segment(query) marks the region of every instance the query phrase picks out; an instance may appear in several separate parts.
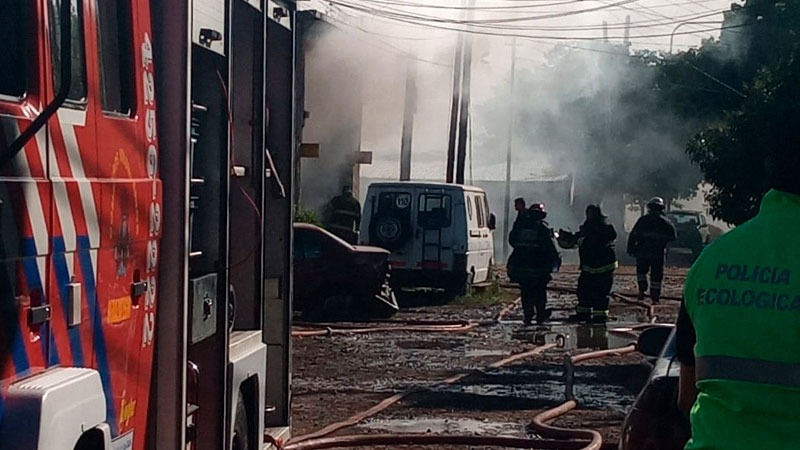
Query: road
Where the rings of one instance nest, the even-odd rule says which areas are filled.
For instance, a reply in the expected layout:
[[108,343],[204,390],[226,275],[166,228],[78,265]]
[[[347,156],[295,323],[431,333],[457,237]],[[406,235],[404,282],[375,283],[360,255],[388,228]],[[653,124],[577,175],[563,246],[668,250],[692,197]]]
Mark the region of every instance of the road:
[[[409,390],[415,391],[387,409],[337,434],[406,433],[532,436],[527,426],[537,413],[557,405],[564,401],[563,364],[564,356],[596,349],[623,347],[633,339],[608,330],[649,321],[646,308],[616,301],[612,302],[611,315],[615,319],[606,326],[565,324],[561,320],[571,313],[577,298],[568,292],[550,292],[548,304],[554,311],[553,324],[525,327],[521,322],[521,309],[512,302],[517,297],[513,289],[503,289],[442,305],[421,306],[401,311],[395,320],[459,320],[482,321],[488,324],[463,332],[428,333],[395,331],[376,333],[295,338],[293,345],[293,436],[304,435],[368,409],[389,396]],[[650,367],[639,353],[586,362],[577,368],[575,392],[580,407],[553,423],[570,428],[589,428],[598,430],[608,444],[616,444],[624,414],[647,379]],[[497,369],[488,369],[489,364],[549,342],[556,342],[560,335],[563,348],[550,348],[540,355],[518,361]],[[665,296],[679,298],[686,269],[667,269]],[[616,292],[634,294],[635,276],[631,267],[621,267],[617,273],[615,287]],[[673,322],[678,310],[678,300],[666,300],[654,310],[659,322]],[[574,267],[565,267],[553,280],[553,286],[574,287],[578,273]],[[450,385],[441,381],[460,373],[472,374]],[[504,310],[509,312],[497,323],[489,323]]]

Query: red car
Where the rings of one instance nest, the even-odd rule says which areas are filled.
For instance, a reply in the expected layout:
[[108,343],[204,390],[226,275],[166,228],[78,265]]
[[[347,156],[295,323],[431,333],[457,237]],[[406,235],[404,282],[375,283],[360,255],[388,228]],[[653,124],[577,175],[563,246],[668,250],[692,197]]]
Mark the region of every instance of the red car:
[[388,261],[389,251],[377,247],[352,245],[320,227],[304,223],[294,223],[294,310],[301,313],[304,317],[317,320],[340,320],[361,317],[387,317],[398,311],[398,305],[394,294],[389,286],[389,266]]
[[691,434],[689,422],[678,408],[677,399],[680,365],[675,354],[675,339],[674,330],[669,326],[658,326],[643,331],[638,340],[638,350],[647,356],[655,358],[653,370],[647,384],[640,393],[624,421],[619,446],[620,450],[683,450]]

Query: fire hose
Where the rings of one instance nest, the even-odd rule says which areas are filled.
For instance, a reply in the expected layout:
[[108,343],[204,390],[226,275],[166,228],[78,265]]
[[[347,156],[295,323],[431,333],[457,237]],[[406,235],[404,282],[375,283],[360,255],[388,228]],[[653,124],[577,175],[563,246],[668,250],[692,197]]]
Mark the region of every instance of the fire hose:
[[575,355],[565,358],[565,394],[567,401],[556,407],[545,411],[535,416],[530,426],[543,437],[554,439],[585,439],[590,441],[581,449],[586,450],[599,450],[602,445],[602,437],[597,431],[580,429],[569,429],[551,426],[546,423],[564,415],[578,406],[574,398],[574,365],[580,362],[612,355],[620,355],[636,351],[636,345],[631,345],[622,348],[602,350]]
[[488,326],[496,324],[511,312],[521,302],[519,297],[513,302],[508,304],[493,319],[480,321],[417,320],[370,320],[369,324],[385,324],[385,326],[370,326],[343,324],[296,322],[293,327],[292,337],[308,337],[353,334],[365,334],[385,332],[465,332],[481,326]]
[[[568,357],[565,362],[566,381],[565,385],[567,401],[559,406],[547,410],[535,416],[530,425],[541,437],[537,438],[521,438],[497,436],[429,435],[388,434],[365,435],[352,435],[328,437],[332,433],[354,425],[386,409],[417,390],[410,390],[391,396],[371,408],[344,421],[332,424],[316,432],[294,438],[284,445],[267,436],[269,442],[283,450],[311,450],[376,445],[419,445],[423,446],[462,445],[500,446],[510,448],[545,449],[568,450],[574,449],[587,450],[600,450],[603,444],[601,435],[596,430],[580,429],[569,429],[552,426],[547,423],[566,414],[578,406],[573,394],[574,376],[574,365],[581,362],[606,356],[626,354],[636,350],[635,344],[621,348],[596,351]],[[553,343],[497,361],[488,367],[497,368],[540,353],[555,346]],[[446,379],[443,383],[452,384],[472,374],[465,373]]]
[[[413,393],[419,392],[419,389],[410,389],[391,396],[370,408],[345,420],[331,424],[315,432],[294,438],[284,445],[267,435],[267,440],[278,448],[285,450],[309,450],[374,445],[469,445],[503,446],[508,448],[601,450],[602,446],[602,437],[596,430],[580,429],[569,429],[552,426],[547,423],[565,414],[579,406],[574,398],[574,365],[580,362],[612,355],[626,354],[636,350],[635,344],[623,348],[603,350],[574,355],[565,359],[565,394],[567,402],[536,415],[529,426],[542,437],[538,438],[520,438],[496,436],[422,435],[357,435],[329,437],[333,433],[355,425],[385,410]],[[395,327],[375,327],[379,330],[389,329],[393,330],[420,327],[431,329],[453,330],[469,326],[476,327],[479,323],[437,321],[431,325],[425,325],[423,321],[417,321],[412,325],[402,325]],[[487,367],[498,368],[541,353],[556,346],[556,344],[549,344],[499,360]],[[449,377],[441,382],[445,384],[453,384],[477,372],[468,372]],[[499,320],[515,306],[516,301],[503,309],[495,320]],[[368,332],[369,328],[342,328],[340,332]],[[330,329],[306,331],[328,333]],[[629,330],[619,329],[623,334]],[[635,326],[631,330],[640,328]]]
[[[319,439],[325,437],[342,429],[357,425],[360,422],[383,411],[411,394],[420,391],[417,389],[410,389],[389,397],[365,411],[362,412],[342,421],[334,423],[312,433],[291,439],[289,445],[296,444],[315,439]],[[498,368],[512,363],[522,359],[537,355],[557,345],[548,343],[547,345],[536,347],[534,349],[502,359],[490,365],[489,368]],[[467,372],[447,378],[441,382],[444,384],[453,384],[475,373],[476,372]],[[288,445],[285,449],[291,449]]]

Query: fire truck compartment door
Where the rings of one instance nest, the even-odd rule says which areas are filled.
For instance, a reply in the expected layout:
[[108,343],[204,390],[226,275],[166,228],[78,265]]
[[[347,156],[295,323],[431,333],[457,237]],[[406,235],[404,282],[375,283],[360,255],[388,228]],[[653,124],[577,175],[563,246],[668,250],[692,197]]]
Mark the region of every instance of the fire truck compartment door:
[[218,305],[217,304],[217,274],[210,274],[197,278],[191,280],[192,308],[192,326],[191,331],[193,345],[215,334],[216,330]]
[[[100,426],[106,421],[106,401],[99,373],[95,369],[68,367],[58,367],[11,385],[6,400],[4,419],[0,428],[0,450],[60,450],[66,448],[73,448],[84,432]],[[110,436],[105,432],[106,448],[110,448]]]

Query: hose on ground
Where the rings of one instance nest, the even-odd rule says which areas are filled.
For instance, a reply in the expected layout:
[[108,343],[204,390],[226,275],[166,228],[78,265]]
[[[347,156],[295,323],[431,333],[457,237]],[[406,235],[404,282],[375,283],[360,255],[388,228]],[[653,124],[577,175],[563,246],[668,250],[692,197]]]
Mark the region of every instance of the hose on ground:
[[370,320],[367,324],[387,324],[383,326],[365,326],[361,324],[347,324],[300,322],[295,322],[292,333],[292,337],[310,337],[355,334],[365,334],[387,332],[429,332],[433,333],[454,332],[466,332],[482,326],[490,326],[496,324],[510,313],[521,300],[517,298],[514,302],[508,304],[493,319],[476,321],[452,320]]
[[290,443],[282,447],[283,450],[314,450],[362,446],[406,446],[410,445],[431,446],[458,445],[469,446],[496,446],[510,448],[532,449],[575,450],[586,448],[582,442],[567,442],[555,440],[498,436],[450,435],[389,434],[377,434],[373,435],[352,435],[331,437],[308,440],[301,442]]
[[476,322],[462,325],[434,325],[426,326],[422,325],[414,326],[404,326],[366,327],[361,328],[337,326],[320,326],[320,329],[295,329],[291,332],[293,337],[304,337],[325,336],[349,334],[364,334],[384,332],[464,332],[469,331],[481,325]]
[[573,388],[574,384],[574,365],[581,362],[613,355],[620,355],[632,352],[636,350],[635,344],[620,348],[595,351],[572,356],[565,359],[565,394],[567,401],[556,407],[545,411],[534,417],[530,427],[545,438],[558,439],[586,439],[590,441],[582,450],[599,450],[602,445],[602,436],[595,430],[557,428],[546,423],[564,415],[578,406],[574,398]]
[[[413,393],[420,391],[417,389],[410,389],[389,397],[365,411],[362,412],[342,421],[331,424],[315,432],[300,436],[291,439],[289,443],[293,444],[315,439],[320,439],[348,427],[354,426],[362,421],[383,411]],[[529,357],[537,355],[556,346],[555,344],[548,344],[534,348],[531,350],[504,358],[490,365],[489,368],[498,368]],[[443,384],[453,384],[465,378],[479,372],[473,371],[452,376],[442,381]]]

